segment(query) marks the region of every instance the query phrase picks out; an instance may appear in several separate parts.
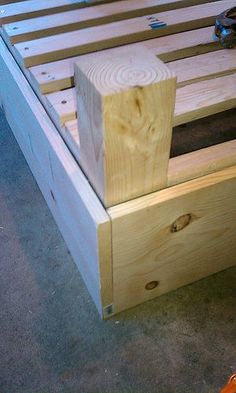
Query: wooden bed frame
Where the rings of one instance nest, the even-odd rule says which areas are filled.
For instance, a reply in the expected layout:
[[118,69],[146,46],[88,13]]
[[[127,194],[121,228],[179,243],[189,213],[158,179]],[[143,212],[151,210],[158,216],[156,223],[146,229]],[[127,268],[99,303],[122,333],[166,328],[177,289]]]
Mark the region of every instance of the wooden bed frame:
[[20,1],[0,1],[1,36],[0,41],[0,102],[8,121],[84,280],[100,314],[103,318],[236,264],[236,139],[170,158],[173,127],[234,108],[236,103],[236,49],[224,50],[212,37],[215,16],[235,4],[233,0],[208,1],[182,0],[128,0],[108,2],[90,2],[63,0]]

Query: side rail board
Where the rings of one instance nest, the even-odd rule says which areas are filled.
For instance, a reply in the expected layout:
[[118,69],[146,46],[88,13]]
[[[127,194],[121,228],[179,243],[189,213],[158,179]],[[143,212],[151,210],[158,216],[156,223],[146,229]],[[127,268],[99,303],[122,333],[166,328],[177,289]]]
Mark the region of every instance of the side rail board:
[[106,310],[112,311],[112,294],[111,245],[110,219],[60,136],[20,70],[1,39],[0,40],[0,101],[13,132],[16,138],[53,215],[94,301],[101,315],[106,316]]
[[113,259],[113,282],[115,313],[177,288],[195,281],[236,264],[236,166],[212,174],[139,198],[111,208],[108,211],[112,219]]

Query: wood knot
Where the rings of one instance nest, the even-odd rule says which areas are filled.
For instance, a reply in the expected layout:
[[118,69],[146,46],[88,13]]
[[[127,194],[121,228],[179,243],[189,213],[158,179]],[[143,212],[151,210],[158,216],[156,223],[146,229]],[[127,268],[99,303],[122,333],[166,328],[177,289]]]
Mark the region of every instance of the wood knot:
[[187,226],[189,225],[192,220],[192,215],[190,214],[186,214],[179,217],[179,218],[175,220],[173,224],[171,226],[171,232],[174,233],[182,230]]
[[152,281],[148,283],[147,283],[145,287],[146,290],[152,290],[156,288],[158,286],[159,282],[157,281]]

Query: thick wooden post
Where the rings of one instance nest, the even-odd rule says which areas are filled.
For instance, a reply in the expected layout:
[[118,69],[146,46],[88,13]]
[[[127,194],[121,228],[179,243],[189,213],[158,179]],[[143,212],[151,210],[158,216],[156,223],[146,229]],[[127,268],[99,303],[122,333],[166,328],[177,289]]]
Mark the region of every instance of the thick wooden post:
[[75,77],[77,92],[78,123],[81,151],[81,164],[90,181],[104,204],[108,207],[165,187],[167,183],[167,172],[172,132],[172,127],[176,87],[176,78],[166,65],[145,49],[131,50],[124,47],[105,55],[98,53],[82,57],[75,65]]

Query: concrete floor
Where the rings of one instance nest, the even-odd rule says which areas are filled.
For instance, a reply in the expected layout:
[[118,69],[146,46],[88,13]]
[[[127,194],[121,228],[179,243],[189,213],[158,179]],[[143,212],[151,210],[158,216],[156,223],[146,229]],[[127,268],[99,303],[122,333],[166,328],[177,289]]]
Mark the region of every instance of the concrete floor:
[[0,114],[0,384],[0,393],[155,393],[217,393],[236,367],[236,268],[230,269],[125,312],[105,322],[101,321],[67,249],[26,163],[2,114]]

